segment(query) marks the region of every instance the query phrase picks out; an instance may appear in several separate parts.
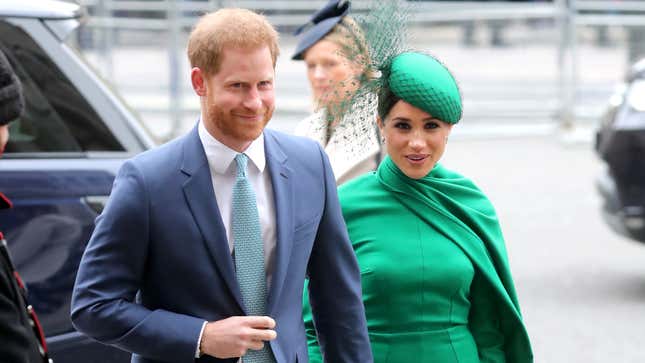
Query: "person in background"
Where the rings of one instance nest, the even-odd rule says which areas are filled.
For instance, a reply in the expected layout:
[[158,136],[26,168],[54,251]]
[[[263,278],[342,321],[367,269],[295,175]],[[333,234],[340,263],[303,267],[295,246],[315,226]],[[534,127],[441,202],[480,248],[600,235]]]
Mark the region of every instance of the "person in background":
[[126,161],[115,179],[114,186],[81,261],[72,298],[71,319],[78,330],[98,340],[133,353],[133,362],[235,362],[252,363],[291,363],[308,361],[306,340],[301,311],[305,275],[309,276],[309,292],[323,352],[336,363],[372,363],[360,290],[360,272],[349,241],[338,202],[335,181],[326,154],[315,141],[266,129],[275,108],[274,78],[278,52],[278,34],[264,17],[246,9],[221,9],[201,17],[188,38],[192,88],[200,100],[201,118],[189,134]]
[[[339,187],[339,196],[349,235],[361,269],[361,283],[371,345],[376,363],[398,362],[469,363],[489,362],[528,363],[533,361],[530,343],[521,315],[501,230],[494,208],[484,193],[469,179],[438,164],[444,152],[451,130],[460,120],[462,113],[461,95],[452,74],[434,57],[416,51],[406,51],[394,56],[387,69],[382,69],[383,81],[379,94],[378,124],[387,154],[376,172],[366,174]],[[305,320],[309,337],[311,362],[322,362],[312,318],[306,315]]]
[[[374,95],[367,94],[362,97],[374,99],[370,104],[361,101],[354,104],[366,105],[363,109],[353,108],[350,101],[361,84],[373,76],[369,68],[370,56],[364,35],[358,23],[348,15],[350,8],[350,1],[332,0],[314,14],[309,22],[298,30],[299,40],[292,59],[303,60],[307,68],[307,76],[312,92],[315,112],[297,125],[294,134],[312,138],[320,143],[329,157],[338,185],[364,173],[375,170],[381,158],[381,147],[374,121],[376,117],[376,100]],[[356,131],[366,126],[371,128],[366,132]]]
[[[0,362],[15,363],[40,363],[48,361],[44,335],[33,309],[27,302],[26,290],[11,260],[7,244],[1,231],[0,233]],[[20,82],[4,53],[0,49],[0,158],[9,138],[9,123],[19,117],[23,113],[24,103]],[[0,210],[8,209],[12,207],[10,200],[0,191]]]

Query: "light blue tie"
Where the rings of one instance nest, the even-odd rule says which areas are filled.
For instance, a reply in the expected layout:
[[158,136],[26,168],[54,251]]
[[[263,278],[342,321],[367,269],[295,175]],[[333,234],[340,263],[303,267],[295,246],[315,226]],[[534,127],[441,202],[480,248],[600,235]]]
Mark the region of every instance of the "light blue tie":
[[[248,314],[261,316],[266,315],[267,287],[264,260],[264,246],[261,234],[260,222],[255,193],[247,177],[247,163],[248,159],[245,154],[237,154],[235,158],[237,165],[237,173],[232,196],[232,232],[234,247],[236,274],[245,307]],[[266,343],[261,351],[249,350],[243,358],[243,363],[270,363],[275,362],[268,343]]]

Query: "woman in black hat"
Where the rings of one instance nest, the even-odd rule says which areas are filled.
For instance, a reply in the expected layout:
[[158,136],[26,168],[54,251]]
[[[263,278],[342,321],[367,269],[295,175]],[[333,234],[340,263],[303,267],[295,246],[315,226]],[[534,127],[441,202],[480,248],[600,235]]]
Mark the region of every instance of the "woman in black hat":
[[[357,176],[376,169],[381,155],[381,149],[374,123],[376,112],[376,102],[357,101],[354,94],[363,81],[371,77],[369,65],[369,52],[362,30],[355,20],[348,16],[350,5],[349,1],[330,0],[328,4],[313,15],[310,22],[301,27],[296,33],[301,35],[292,59],[306,62],[308,79],[312,90],[315,113],[298,124],[295,134],[309,137],[319,142],[324,148],[329,157],[337,181],[339,185]],[[355,105],[370,106],[346,111]],[[365,98],[374,98],[374,95],[364,95]]]

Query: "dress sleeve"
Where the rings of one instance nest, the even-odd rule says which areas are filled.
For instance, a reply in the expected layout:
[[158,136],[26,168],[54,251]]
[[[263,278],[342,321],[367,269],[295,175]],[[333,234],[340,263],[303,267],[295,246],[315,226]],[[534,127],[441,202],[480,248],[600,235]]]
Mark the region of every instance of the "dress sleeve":
[[312,363],[323,363],[322,355],[320,351],[315,328],[312,316],[311,308],[309,303],[308,292],[308,280],[306,280],[305,283],[303,298],[303,318],[304,322],[308,348],[309,362]]
[[500,321],[495,298],[492,294],[492,290],[486,283],[481,273],[476,272],[472,283],[470,292],[471,308],[469,318],[469,327],[477,346],[481,363],[501,363],[506,362],[504,350],[504,336],[500,328]]

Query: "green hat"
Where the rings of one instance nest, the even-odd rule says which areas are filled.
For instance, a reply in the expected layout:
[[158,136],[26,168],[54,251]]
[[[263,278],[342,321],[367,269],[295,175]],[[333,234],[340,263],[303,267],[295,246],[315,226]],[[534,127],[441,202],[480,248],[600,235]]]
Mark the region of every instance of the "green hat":
[[416,52],[404,52],[394,57],[390,66],[389,75],[387,82],[389,88],[393,94],[410,104],[421,109],[437,119],[453,124],[457,123],[462,117],[462,105],[460,93],[455,80],[447,68],[432,56]]

